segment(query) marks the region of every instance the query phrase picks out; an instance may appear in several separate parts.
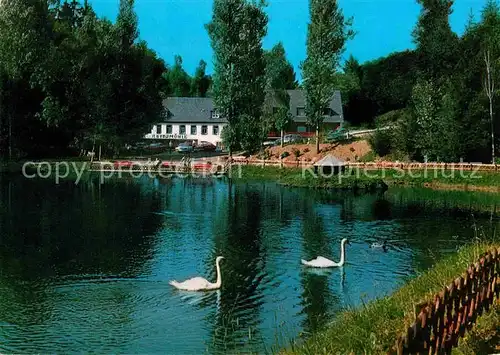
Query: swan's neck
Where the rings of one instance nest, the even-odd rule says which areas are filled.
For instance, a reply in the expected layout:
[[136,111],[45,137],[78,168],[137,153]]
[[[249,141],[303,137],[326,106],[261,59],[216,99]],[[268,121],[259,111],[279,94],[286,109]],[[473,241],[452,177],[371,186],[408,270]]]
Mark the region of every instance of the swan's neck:
[[339,263],[339,266],[343,266],[345,262],[345,243],[342,243],[341,246],[341,255]]
[[216,279],[215,287],[218,288],[220,287],[222,282],[221,278],[220,265],[219,266],[220,260],[217,260],[216,265],[217,281]]

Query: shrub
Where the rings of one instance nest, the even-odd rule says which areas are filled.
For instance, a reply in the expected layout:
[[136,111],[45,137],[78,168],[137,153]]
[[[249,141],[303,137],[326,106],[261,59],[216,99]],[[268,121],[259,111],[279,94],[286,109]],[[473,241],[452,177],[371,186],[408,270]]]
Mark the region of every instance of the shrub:
[[263,152],[262,150],[258,156],[259,159],[267,160],[271,158],[272,156],[268,150],[263,150]]
[[392,134],[387,130],[377,130],[369,137],[368,141],[371,147],[376,154],[382,157],[388,155],[391,151],[393,147]]
[[292,150],[292,151],[294,155],[296,158],[300,157],[301,153],[300,150],[299,150],[295,148]]
[[280,157],[283,159],[284,158],[288,157],[290,155],[289,152],[286,151],[282,153]]
[[306,153],[310,152],[310,149],[309,148],[305,148],[304,151],[304,153]]
[[371,151],[364,155],[360,158],[359,159],[360,162],[371,162],[375,161],[376,157],[376,156],[374,152],[375,151]]
[[406,115],[406,109],[401,109],[397,110],[393,110],[378,116],[375,118],[375,122],[377,126],[385,126],[396,122]]

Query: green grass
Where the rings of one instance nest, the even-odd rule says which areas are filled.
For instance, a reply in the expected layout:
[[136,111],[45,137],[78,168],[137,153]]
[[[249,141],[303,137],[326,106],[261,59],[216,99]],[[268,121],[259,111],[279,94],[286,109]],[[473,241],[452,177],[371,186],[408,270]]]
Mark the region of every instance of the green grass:
[[354,176],[341,174],[330,177],[321,176],[321,174],[315,174],[313,170],[304,170],[301,168],[294,168],[264,167],[247,165],[249,166],[233,166],[230,175],[235,181],[243,181],[270,180],[286,186],[295,187],[304,187],[322,189],[360,190],[367,190],[386,189],[387,187],[381,179],[362,176],[358,178]]
[[[282,351],[283,354],[378,354],[386,353],[394,346],[397,339],[414,320],[414,305],[442,290],[444,286],[450,284],[453,279],[463,274],[470,263],[474,262],[486,251],[492,247],[500,247],[499,243],[478,242],[464,247],[453,255],[439,262],[433,267],[414,279],[410,281],[390,296],[375,300],[357,309],[348,310],[340,314],[327,330],[314,335],[301,344],[292,343],[290,347]],[[495,335],[494,329],[500,327],[500,312],[497,307],[488,315],[479,318],[477,325],[457,350],[459,354],[468,354],[484,348]],[[485,330],[490,334],[488,338],[484,338]]]
[[468,355],[487,354],[498,353],[498,349],[494,348],[500,344],[500,305],[496,304],[488,313],[484,313],[479,319],[475,327],[461,341],[458,348],[452,350],[452,354],[459,355]]
[[434,185],[463,188],[471,186],[496,189],[500,186],[500,174],[493,172],[482,172],[434,169],[405,171],[394,169],[384,169],[366,170],[359,168],[348,168],[344,173],[330,177],[325,177],[320,174],[314,175],[312,169],[305,170],[293,167],[283,168],[272,166],[259,166],[246,165],[242,166],[233,166],[231,176],[237,180],[271,180],[287,186],[300,187],[350,189],[370,189],[383,188],[383,184],[392,185],[402,185],[419,186]]
[[393,169],[389,169],[385,170],[379,170],[373,174],[383,179],[387,184],[402,184],[422,186],[422,185],[427,184],[437,183],[445,185],[457,185],[493,187],[500,186],[500,174],[495,172],[483,172],[435,169],[406,171]]

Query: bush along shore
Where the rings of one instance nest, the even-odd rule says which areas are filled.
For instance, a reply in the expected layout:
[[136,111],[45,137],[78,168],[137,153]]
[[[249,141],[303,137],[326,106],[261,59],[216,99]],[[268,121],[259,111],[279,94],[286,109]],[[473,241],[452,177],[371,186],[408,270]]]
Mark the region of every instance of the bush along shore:
[[254,166],[250,165],[232,165],[229,176],[236,181],[266,180],[275,181],[279,184],[291,187],[303,187],[319,189],[349,190],[356,191],[384,191],[389,187],[382,179],[369,177],[357,177],[347,172],[336,174],[326,174],[316,173],[314,169],[267,167]]
[[[482,254],[491,249],[500,247],[500,243],[490,243],[482,242],[468,245],[463,247],[456,253],[440,261],[424,273],[407,283],[391,295],[368,303],[357,309],[347,310],[340,314],[327,329],[310,337],[302,343],[293,342],[288,348],[281,351],[282,354],[384,354],[393,353],[396,340],[405,332],[415,319],[415,306],[424,300],[432,300],[435,294],[439,292],[452,281],[463,274],[468,266],[476,262]],[[475,325],[459,342],[458,347],[453,350],[455,354],[470,354],[491,353],[497,343],[500,326],[500,306],[497,299],[494,307],[477,318]]]
[[[233,164],[228,175],[236,181],[251,180],[262,180],[273,181],[285,186],[352,191],[384,191],[390,186],[398,185],[405,186],[425,187],[434,189],[472,191],[495,192],[500,193],[500,172],[465,170],[448,170],[439,168],[431,169],[408,169],[352,167],[347,167],[341,173],[325,173],[321,171],[317,171],[312,167],[288,167]],[[27,162],[26,166],[21,162],[0,163],[0,172],[23,173],[44,175],[58,172],[62,179],[70,179],[88,170],[90,162],[80,159],[73,158],[65,160],[47,160],[42,163]],[[127,168],[121,168],[123,174],[127,174]]]
[[292,187],[303,187],[337,189],[368,190],[384,190],[391,186],[396,185],[426,187],[435,189],[480,191],[489,192],[500,192],[500,173],[496,172],[457,170],[431,169],[424,170],[380,169],[370,169],[353,167],[346,168],[343,172],[336,174],[323,174],[319,172],[315,172],[313,168],[287,167],[248,165],[232,165],[230,176],[237,180],[272,180],[284,185]]

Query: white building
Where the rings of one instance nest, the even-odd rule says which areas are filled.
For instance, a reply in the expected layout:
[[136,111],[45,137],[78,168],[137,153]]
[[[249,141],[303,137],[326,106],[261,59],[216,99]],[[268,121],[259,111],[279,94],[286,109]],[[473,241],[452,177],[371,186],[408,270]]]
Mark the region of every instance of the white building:
[[[197,143],[204,141],[220,146],[222,144],[221,131],[229,123],[218,114],[212,98],[188,97],[170,97],[163,101],[168,115],[165,120],[154,125],[149,133],[145,135],[145,139],[164,140],[173,141],[174,145],[187,141],[193,141]],[[309,137],[315,135],[315,128],[307,126],[307,119],[305,113],[306,98],[303,90],[287,90],[290,97],[290,113],[293,119],[286,131],[287,134],[294,133]],[[325,109],[324,118],[322,125],[322,129],[334,130],[342,126],[344,121],[340,91],[335,91],[331,99],[329,107]],[[275,100],[271,98],[267,105],[278,106]],[[269,137],[279,137],[279,132],[270,132]]]
[[167,111],[167,119],[163,122],[159,122],[153,126],[151,132],[145,135],[145,139],[155,139],[175,141],[175,145],[181,142],[188,141],[194,141],[197,143],[204,141],[220,146],[222,142],[221,135],[222,129],[228,124],[226,120],[220,117],[213,106],[213,100],[210,98],[186,97],[171,97],[163,101]]

